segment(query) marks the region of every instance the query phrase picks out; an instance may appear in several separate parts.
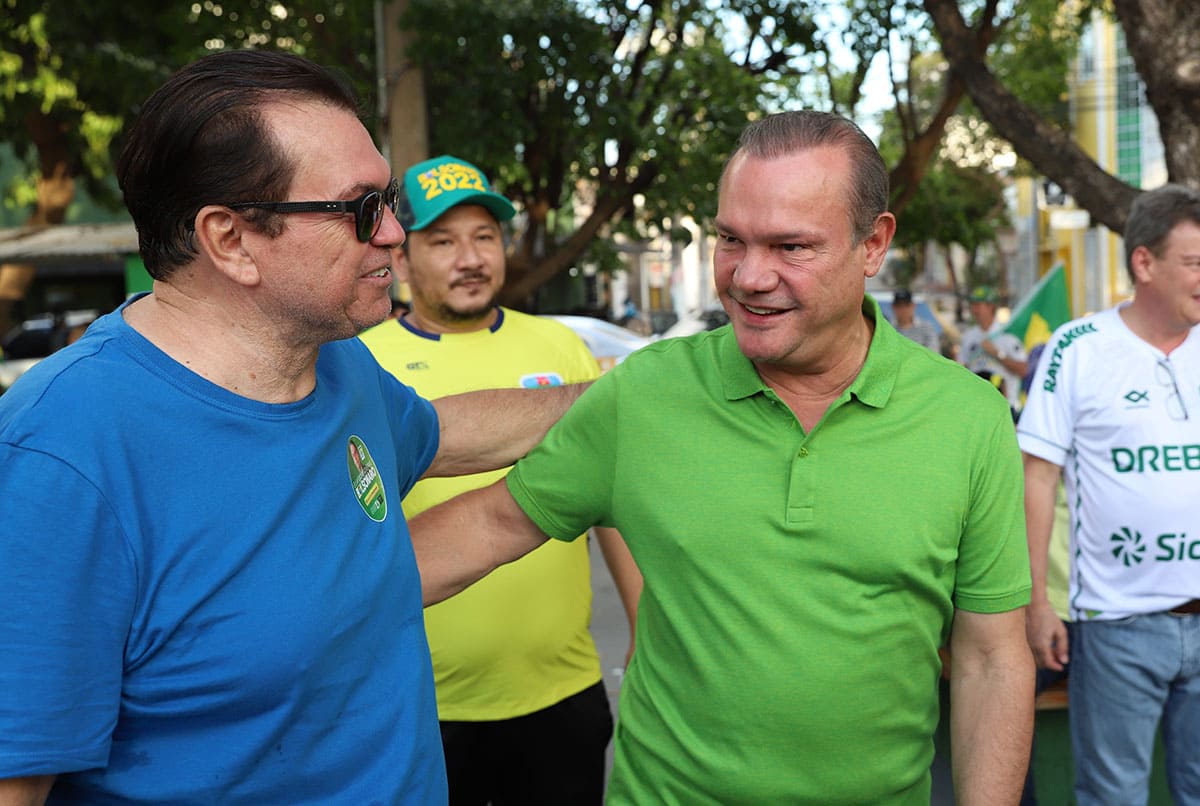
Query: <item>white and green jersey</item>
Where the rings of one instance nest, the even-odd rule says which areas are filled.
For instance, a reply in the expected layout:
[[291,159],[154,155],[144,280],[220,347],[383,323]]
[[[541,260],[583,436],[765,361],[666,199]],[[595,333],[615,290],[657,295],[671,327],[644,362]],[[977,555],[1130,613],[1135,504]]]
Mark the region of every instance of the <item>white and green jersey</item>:
[[1041,358],[1017,429],[1021,450],[1063,467],[1071,521],[1070,609],[1073,620],[1114,620],[1132,615],[1164,611],[1200,595],[1200,328],[1194,328],[1184,343],[1167,355],[1136,336],[1121,319],[1118,307],[1065,324],[1054,333]]

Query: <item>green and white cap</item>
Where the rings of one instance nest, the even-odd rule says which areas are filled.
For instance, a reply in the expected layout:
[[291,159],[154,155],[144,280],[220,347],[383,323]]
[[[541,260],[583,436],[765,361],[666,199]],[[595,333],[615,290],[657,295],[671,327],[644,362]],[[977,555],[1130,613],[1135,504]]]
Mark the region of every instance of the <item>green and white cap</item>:
[[515,214],[515,209],[508,199],[494,191],[485,176],[476,166],[455,157],[444,155],[414,165],[404,173],[398,217],[405,230],[416,231],[426,228],[450,208],[463,204],[476,204],[485,207],[501,222],[510,220]]

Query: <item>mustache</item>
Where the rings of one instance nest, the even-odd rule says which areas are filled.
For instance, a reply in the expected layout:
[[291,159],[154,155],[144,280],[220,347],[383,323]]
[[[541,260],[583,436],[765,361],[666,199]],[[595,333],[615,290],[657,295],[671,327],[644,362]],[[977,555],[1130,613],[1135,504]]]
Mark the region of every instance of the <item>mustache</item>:
[[484,281],[491,279],[487,273],[479,271],[470,271],[464,273],[451,282],[451,288],[456,287],[468,283]]

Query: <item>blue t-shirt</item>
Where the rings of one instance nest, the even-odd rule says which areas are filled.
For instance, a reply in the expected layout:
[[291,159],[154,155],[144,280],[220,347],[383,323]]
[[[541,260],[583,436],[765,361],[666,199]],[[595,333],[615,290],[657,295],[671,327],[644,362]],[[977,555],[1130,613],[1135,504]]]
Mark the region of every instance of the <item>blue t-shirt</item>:
[[400,501],[432,461],[439,438],[433,406],[382,370],[357,339],[322,346],[314,392],[294,403],[267,404],[240,397],[188,371],[128,326],[119,311],[97,321],[81,341],[38,364],[0,399],[0,776],[59,774],[50,802],[442,803],[446,787],[428,648],[423,629],[420,582]]

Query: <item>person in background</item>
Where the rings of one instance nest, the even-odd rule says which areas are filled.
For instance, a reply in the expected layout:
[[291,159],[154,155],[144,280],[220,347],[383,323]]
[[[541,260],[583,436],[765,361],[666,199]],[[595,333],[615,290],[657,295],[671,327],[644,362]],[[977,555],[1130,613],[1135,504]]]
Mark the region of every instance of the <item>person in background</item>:
[[915,304],[911,293],[908,289],[902,288],[894,291],[892,302],[893,324],[899,333],[936,353],[941,353],[940,338],[932,323],[915,316]]
[[807,110],[765,116],[747,127],[720,180],[713,265],[716,287],[733,327],[659,341],[636,352],[596,381],[541,443],[502,480],[424,512],[412,524],[426,602],[438,601],[550,539],[571,540],[595,523],[619,528],[646,580],[638,609],[637,647],[622,684],[609,803],[929,803],[942,643],[951,645],[951,729],[956,801],[963,806],[1017,802],[1025,774],[1032,726],[1034,668],[1023,630],[1030,578],[1023,523],[1020,456],[1006,402],[975,375],[896,334],[864,287],[883,262],[896,225],[887,208],[887,170],[873,143],[849,119]]
[[977,374],[990,380],[1006,395],[1015,417],[1022,407],[1021,382],[1027,371],[1026,351],[1022,342],[1016,335],[1002,331],[993,332],[999,298],[995,289],[990,286],[979,286],[972,290],[969,299],[974,324],[962,332],[958,358],[960,362]]
[[[614,727],[596,648],[589,631],[592,598],[587,540],[548,543],[454,597],[424,611],[432,657],[451,805],[598,803],[603,800],[607,746]],[[452,156],[442,156],[409,167],[401,183],[400,218],[408,237],[393,266],[412,291],[411,309],[402,317],[368,330],[360,337],[384,367],[425,396],[439,396],[492,387],[544,388],[595,379],[601,372],[588,348],[571,330],[558,322],[500,307],[496,300],[506,278],[503,224],[516,213],[508,200],[494,191],[478,167]],[[642,580],[618,532],[599,527],[594,530],[629,615],[631,634]],[[477,475],[420,481],[402,503],[409,518],[461,492],[485,486],[503,475],[501,470]]]
[[[1066,323],[1054,332],[1039,363],[1017,431],[1024,457],[1027,528],[1034,589],[1028,613],[1027,636],[1040,667],[1057,670],[1070,663],[1070,720],[1076,802],[1082,805],[1146,803],[1156,735],[1161,725],[1169,788],[1175,803],[1200,804],[1200,554],[1191,533],[1200,511],[1196,493],[1200,461],[1200,286],[1200,191],[1172,184],[1139,195],[1130,209],[1124,234],[1126,265],[1134,288],[1133,299],[1108,310]],[[1047,596],[1047,557],[1059,478],[1064,478],[1070,510],[1070,636]]]
[[405,238],[395,215],[398,185],[357,115],[358,101],[337,74],[294,55],[238,49],[209,55],[175,73],[146,101],[125,142],[116,172],[154,288],[94,322],[80,339],[37,364],[0,401],[0,803],[107,803],[336,804],[445,802],[446,784],[418,574],[400,500],[420,477],[500,468],[527,452],[579,389],[493,390],[428,402],[383,370],[355,335],[390,315],[391,253]]

